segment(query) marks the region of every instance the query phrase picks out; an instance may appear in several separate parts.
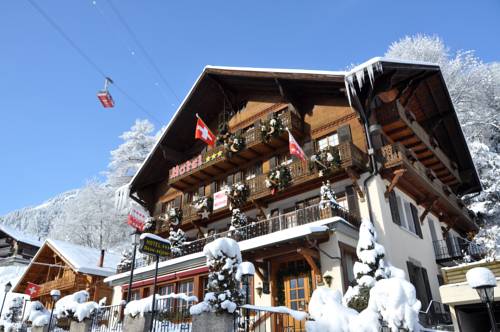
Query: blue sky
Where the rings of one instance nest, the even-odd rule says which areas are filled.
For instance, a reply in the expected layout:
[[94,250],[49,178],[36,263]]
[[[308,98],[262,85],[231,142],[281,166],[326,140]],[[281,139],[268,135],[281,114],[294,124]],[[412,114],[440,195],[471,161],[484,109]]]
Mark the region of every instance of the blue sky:
[[[500,4],[497,0],[485,1],[293,1],[164,1],[112,0],[181,100],[205,65],[251,66],[317,69],[340,69],[384,53],[390,43],[406,35],[421,33],[440,35],[451,49],[473,49],[486,62],[499,60]],[[37,204],[63,191],[79,187],[89,178],[100,175],[106,168],[110,151],[120,143],[119,135],[131,126],[135,119],[148,117],[115,89],[111,88],[117,107],[110,110],[101,108],[95,96],[103,84],[103,79],[34,9],[27,0],[0,0],[0,143],[0,214],[22,207]],[[34,0],[50,15],[85,53],[143,107],[164,125],[179,103],[155,73],[105,0]]]

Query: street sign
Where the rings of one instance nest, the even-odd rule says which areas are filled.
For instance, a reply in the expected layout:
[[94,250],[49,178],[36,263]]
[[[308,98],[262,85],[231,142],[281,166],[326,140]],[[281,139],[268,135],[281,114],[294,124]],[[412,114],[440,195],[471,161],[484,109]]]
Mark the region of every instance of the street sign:
[[152,255],[162,257],[169,257],[171,254],[171,245],[169,241],[158,236],[153,234],[147,233],[141,234],[140,240],[139,251],[144,254]]

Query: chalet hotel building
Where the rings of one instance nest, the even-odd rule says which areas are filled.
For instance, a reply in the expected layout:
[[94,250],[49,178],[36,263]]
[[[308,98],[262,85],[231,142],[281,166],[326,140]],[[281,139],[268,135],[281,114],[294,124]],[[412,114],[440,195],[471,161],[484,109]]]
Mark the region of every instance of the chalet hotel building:
[[[458,243],[470,232],[477,230],[474,215],[465,208],[460,196],[480,191],[480,183],[439,67],[431,64],[375,58],[347,72],[217,67],[206,67],[167,126],[162,136],[129,185],[131,198],[146,208],[155,219],[155,233],[167,237],[174,221],[168,212],[176,211],[180,226],[188,238],[177,255],[159,263],[159,293],[182,292],[204,298],[208,273],[202,251],[205,244],[218,237],[231,236],[240,242],[243,258],[256,266],[251,301],[259,305],[282,305],[295,309],[306,309],[313,289],[321,285],[345,291],[354,278],[352,268],[355,261],[359,224],[362,219],[369,219],[375,224],[379,242],[385,246],[388,261],[404,270],[415,287],[424,309],[432,299],[439,301],[440,267],[451,264]],[[132,289],[128,289],[129,271],[124,270],[104,280],[115,288],[113,302],[117,303],[132,290],[134,299],[152,294],[154,265],[138,259]],[[220,194],[223,186],[244,183],[248,191],[239,205],[248,219],[246,226],[230,230],[231,216],[229,205]],[[213,148],[194,138],[197,114],[220,139]],[[340,208],[319,208],[321,185],[330,181]],[[305,161],[289,155],[289,134],[287,128],[309,158]]]

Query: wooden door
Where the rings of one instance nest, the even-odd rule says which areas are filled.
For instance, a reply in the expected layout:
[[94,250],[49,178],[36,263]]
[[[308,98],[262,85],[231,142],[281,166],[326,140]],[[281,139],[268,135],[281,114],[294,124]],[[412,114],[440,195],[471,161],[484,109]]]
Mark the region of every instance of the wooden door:
[[[305,273],[296,275],[285,277],[284,279],[285,301],[286,308],[287,307],[294,310],[307,311],[311,293],[310,286],[310,276]],[[305,322],[297,321],[293,319],[290,315],[283,315],[281,324],[282,324],[280,331],[305,331]]]

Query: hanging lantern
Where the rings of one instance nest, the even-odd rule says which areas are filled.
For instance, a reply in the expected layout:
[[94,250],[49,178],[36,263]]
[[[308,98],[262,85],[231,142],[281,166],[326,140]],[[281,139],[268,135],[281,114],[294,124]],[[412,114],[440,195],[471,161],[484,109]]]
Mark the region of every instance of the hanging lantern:
[[114,107],[114,101],[108,90],[108,85],[113,82],[110,78],[106,77],[105,80],[104,89],[98,92],[97,95],[98,98],[104,108],[110,108]]

